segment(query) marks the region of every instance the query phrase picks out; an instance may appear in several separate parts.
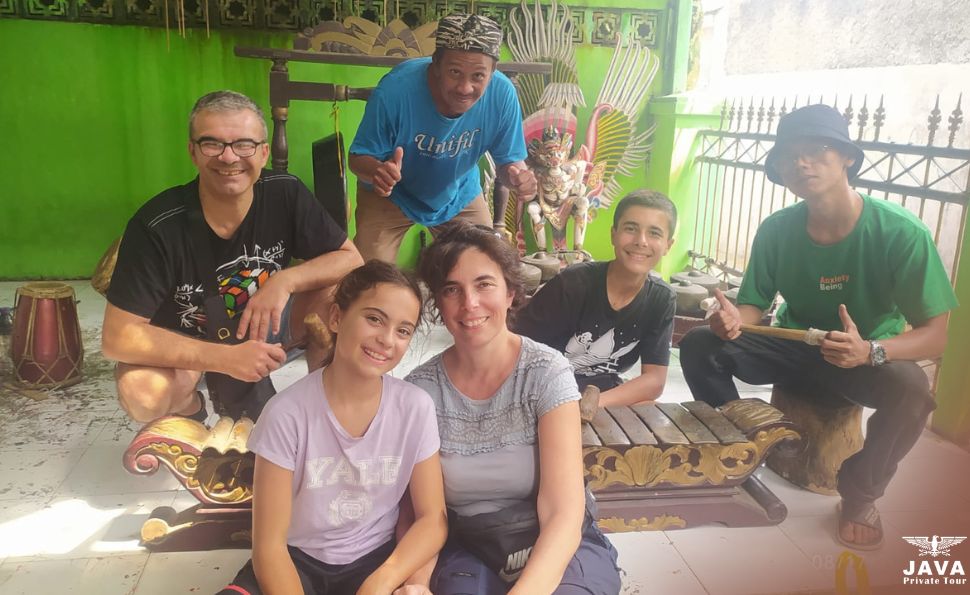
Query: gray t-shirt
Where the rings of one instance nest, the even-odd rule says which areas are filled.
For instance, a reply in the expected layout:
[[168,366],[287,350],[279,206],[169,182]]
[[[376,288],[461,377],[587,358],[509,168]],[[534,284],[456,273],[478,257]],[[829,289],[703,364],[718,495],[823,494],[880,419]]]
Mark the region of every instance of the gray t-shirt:
[[537,425],[541,416],[562,404],[580,399],[571,366],[561,353],[522,336],[522,347],[514,370],[493,396],[484,400],[472,399],[461,393],[449,379],[440,354],[411,372],[406,379],[430,394],[435,405],[441,442],[441,456],[447,505],[463,517],[499,510],[515,502],[534,497],[538,484],[538,464]]

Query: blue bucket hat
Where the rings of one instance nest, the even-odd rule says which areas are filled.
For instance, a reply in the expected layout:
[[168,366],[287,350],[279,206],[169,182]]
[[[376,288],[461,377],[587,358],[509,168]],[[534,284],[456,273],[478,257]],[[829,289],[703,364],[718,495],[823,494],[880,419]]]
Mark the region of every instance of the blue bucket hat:
[[795,110],[781,118],[778,125],[775,144],[765,158],[764,169],[768,179],[775,184],[783,185],[777,164],[780,152],[787,145],[797,139],[807,137],[822,139],[835,142],[840,150],[855,161],[847,172],[849,181],[857,176],[863,164],[865,154],[850,138],[846,119],[835,109],[827,105],[817,104],[803,107]]

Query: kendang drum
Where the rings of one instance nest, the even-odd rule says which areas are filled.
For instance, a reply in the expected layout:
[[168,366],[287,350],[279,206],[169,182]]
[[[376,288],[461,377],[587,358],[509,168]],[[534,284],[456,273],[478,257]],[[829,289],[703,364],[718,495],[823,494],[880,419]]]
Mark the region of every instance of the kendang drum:
[[16,379],[21,385],[31,388],[48,388],[68,386],[79,382],[82,376],[83,349],[73,287],[59,282],[32,282],[18,288],[15,307],[16,311],[11,342],[11,353]]

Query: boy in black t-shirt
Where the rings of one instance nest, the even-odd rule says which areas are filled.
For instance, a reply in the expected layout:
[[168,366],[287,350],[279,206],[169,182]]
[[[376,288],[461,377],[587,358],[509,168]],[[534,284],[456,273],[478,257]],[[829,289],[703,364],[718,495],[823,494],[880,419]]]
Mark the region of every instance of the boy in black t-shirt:
[[[563,352],[570,361],[581,391],[592,385],[600,389],[600,406],[626,405],[654,400],[662,393],[666,380],[676,301],[673,289],[650,271],[671,248],[676,222],[676,208],[666,195],[648,190],[638,190],[624,197],[616,207],[611,235],[615,258],[608,262],[589,262],[571,266],[549,281],[516,316],[516,331]],[[623,384],[619,375],[634,365],[638,359],[641,366],[639,376]]]
[[[163,192],[143,205],[127,224],[107,298],[101,345],[106,357],[117,361],[116,376],[120,404],[133,419],[144,423],[171,413],[203,419],[206,410],[196,387],[203,372],[218,372],[246,382],[257,382],[284,363],[286,355],[277,339],[289,313],[291,338],[304,337],[303,316],[314,311],[324,316],[331,286],[362,262],[357,250],[304,185],[291,175],[263,170],[269,155],[266,126],[260,109],[248,98],[232,91],[218,91],[199,98],[190,117],[188,153],[200,173],[195,180]],[[207,313],[203,304],[206,285],[215,288],[230,320],[238,319],[237,345],[205,341]],[[307,348],[307,360],[311,370],[321,365],[323,354]],[[208,246],[211,264],[205,265],[197,246]],[[306,262],[288,268],[291,258],[300,258]]]

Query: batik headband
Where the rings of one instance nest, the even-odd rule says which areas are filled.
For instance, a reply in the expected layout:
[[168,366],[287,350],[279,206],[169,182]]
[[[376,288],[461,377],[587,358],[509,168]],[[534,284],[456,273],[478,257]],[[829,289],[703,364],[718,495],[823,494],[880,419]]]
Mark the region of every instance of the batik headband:
[[482,53],[498,60],[500,47],[502,42],[502,31],[498,24],[486,17],[478,15],[454,14],[440,19],[437,27],[436,40],[436,48],[457,50]]

